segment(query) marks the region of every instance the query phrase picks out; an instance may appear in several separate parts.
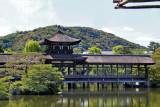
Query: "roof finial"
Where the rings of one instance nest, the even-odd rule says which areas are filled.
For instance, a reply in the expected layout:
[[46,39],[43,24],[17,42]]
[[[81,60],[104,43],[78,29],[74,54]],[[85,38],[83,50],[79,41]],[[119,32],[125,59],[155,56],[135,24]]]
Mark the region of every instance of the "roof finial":
[[63,34],[63,32],[59,30],[58,29],[57,33],[62,34]]

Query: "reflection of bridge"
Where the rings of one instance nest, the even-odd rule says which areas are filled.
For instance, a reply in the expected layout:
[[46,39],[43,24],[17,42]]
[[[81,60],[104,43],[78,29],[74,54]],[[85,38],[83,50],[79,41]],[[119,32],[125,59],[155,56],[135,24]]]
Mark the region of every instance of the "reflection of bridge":
[[141,89],[137,89],[137,90],[132,89],[130,90],[125,90],[121,91],[117,90],[113,91],[104,90],[93,92],[88,90],[82,91],[76,91],[75,89],[75,92],[64,92],[64,94],[70,94],[68,95],[63,95],[63,97],[57,101],[59,103],[55,103],[55,106],[58,106],[60,104],[65,105],[67,107],[73,106],[71,105],[78,106],[80,103],[82,107],[123,107],[127,106],[132,107],[141,107],[142,105],[145,106],[149,106],[149,99],[150,89],[144,89],[146,90]]
[[89,87],[89,83],[102,83],[102,88],[104,88],[104,83],[116,83],[118,88],[120,82],[121,83],[130,83],[131,86],[133,87],[133,86],[136,82],[141,83],[145,83],[146,81],[146,77],[144,76],[128,75],[102,75],[92,76],[76,75],[66,75],[68,76],[64,76],[64,83],[74,83],[74,84],[76,88],[76,83],[88,83],[88,87]]

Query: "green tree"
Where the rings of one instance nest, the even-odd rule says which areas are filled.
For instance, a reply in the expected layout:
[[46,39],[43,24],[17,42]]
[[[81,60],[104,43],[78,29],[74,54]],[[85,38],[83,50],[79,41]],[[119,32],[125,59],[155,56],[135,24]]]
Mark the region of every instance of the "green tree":
[[30,40],[25,46],[23,53],[24,52],[41,52],[41,48],[38,42],[36,41]]
[[82,54],[82,52],[80,48],[74,48],[73,50],[74,54]]
[[134,48],[130,46],[125,46],[119,45],[114,47],[113,48],[113,54],[133,54],[132,49]]
[[155,54],[154,52],[152,56],[153,61],[157,64],[155,64],[150,67],[150,71],[149,74],[150,72],[150,77],[154,80],[160,80],[160,71],[159,73],[160,69],[160,48],[159,48],[155,50]]
[[9,47],[6,52],[5,50],[4,53],[14,53],[16,52],[12,51]]
[[11,55],[10,61],[6,63],[6,67],[9,67],[5,69],[9,72],[8,73],[14,76],[17,75],[26,74],[28,70],[29,69],[33,66],[31,65],[42,64],[45,62],[44,55],[43,57],[42,53],[30,52],[27,52],[23,53],[19,53]]
[[0,78],[0,95],[9,95],[9,94],[8,91],[9,93],[9,88],[11,83],[11,79],[15,79],[14,78],[10,76],[7,76],[3,78]]
[[154,51],[160,47],[160,43],[154,42],[150,42],[149,47],[148,45],[149,51],[151,51],[156,52]]
[[0,44],[0,53],[4,53],[4,48],[3,50]]
[[88,54],[102,54],[102,50],[101,49],[96,47],[95,45],[94,47],[88,48]]
[[[58,91],[60,90],[58,89],[60,84],[61,84],[63,79],[62,80],[62,75],[60,71],[58,71],[58,68],[53,68],[52,65],[46,64],[40,64],[38,65],[33,65],[33,66],[28,72],[24,77],[23,75],[22,82],[20,83],[18,83],[19,88],[25,93],[28,92],[34,92],[38,94],[45,94],[47,91],[47,94],[53,94]],[[17,87],[17,85],[17,84],[15,83],[16,85],[14,86],[11,87]]]
[[136,55],[145,55],[147,54],[143,51],[145,50],[132,50],[133,54]]

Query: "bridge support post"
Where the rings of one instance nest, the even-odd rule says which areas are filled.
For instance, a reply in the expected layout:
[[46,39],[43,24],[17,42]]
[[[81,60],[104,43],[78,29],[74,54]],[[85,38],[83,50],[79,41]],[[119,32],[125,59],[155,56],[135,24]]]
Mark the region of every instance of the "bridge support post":
[[87,88],[90,88],[90,83],[88,81],[87,86]]
[[134,86],[134,84],[133,79],[132,77],[131,88],[135,87]]
[[83,88],[85,88],[85,83],[83,83]]
[[61,84],[61,89],[65,88],[64,87],[64,83]]
[[99,91],[99,83],[97,81],[97,88]]
[[68,83],[68,89],[71,89],[71,83]]
[[111,87],[113,90],[114,87],[113,83],[111,83]]
[[76,89],[77,87],[77,83],[75,83],[77,82],[73,83],[73,89]]
[[131,82],[131,88],[135,87],[134,86],[133,82]]
[[104,88],[104,82],[102,82],[102,88]]
[[117,82],[117,88],[119,88],[119,82]]
[[119,88],[119,77],[117,80],[117,88]]

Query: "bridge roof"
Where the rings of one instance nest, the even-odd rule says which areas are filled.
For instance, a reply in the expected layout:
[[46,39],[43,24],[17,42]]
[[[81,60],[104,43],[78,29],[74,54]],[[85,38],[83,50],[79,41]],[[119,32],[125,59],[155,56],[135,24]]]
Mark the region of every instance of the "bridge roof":
[[10,55],[13,55],[11,54],[0,54],[0,65],[3,64],[7,63],[10,59]]
[[[151,64],[155,64],[151,57],[148,55],[92,55],[86,54],[88,55],[80,54],[82,55],[72,54],[56,54],[52,55],[45,55],[45,59],[48,60],[65,61],[85,61],[86,63],[93,64],[145,64],[149,65]],[[0,54],[0,64],[4,64],[8,62],[10,59],[10,55],[12,54]]]
[[82,56],[87,58],[86,62],[92,64],[154,64],[153,60],[152,59],[149,55],[84,55]]

